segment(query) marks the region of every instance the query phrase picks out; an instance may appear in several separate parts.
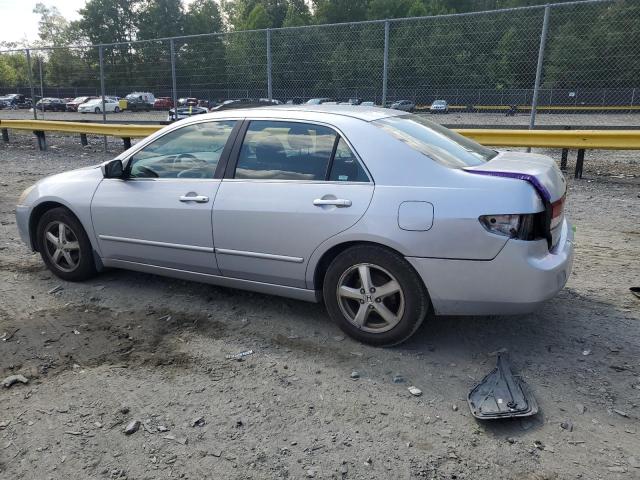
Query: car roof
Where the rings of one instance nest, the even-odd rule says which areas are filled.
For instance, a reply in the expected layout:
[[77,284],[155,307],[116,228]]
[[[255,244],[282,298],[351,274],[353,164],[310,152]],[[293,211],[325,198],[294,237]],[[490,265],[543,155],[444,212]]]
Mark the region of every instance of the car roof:
[[243,115],[258,117],[288,117],[290,112],[292,118],[299,118],[306,113],[311,114],[308,119],[313,120],[315,113],[349,117],[354,118],[369,122],[383,118],[406,115],[406,112],[376,107],[348,105],[329,105],[323,104],[317,105],[304,104],[300,105],[286,105],[268,106],[249,108],[241,108],[230,110],[223,110],[207,114],[212,118],[227,116],[231,114],[240,116]]

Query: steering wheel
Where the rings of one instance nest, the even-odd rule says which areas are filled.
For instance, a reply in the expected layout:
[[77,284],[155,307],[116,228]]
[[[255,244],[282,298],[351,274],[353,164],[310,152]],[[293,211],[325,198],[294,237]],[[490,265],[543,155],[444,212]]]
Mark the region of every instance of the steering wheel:
[[175,164],[182,161],[183,159],[187,159],[199,162],[206,163],[206,161],[199,158],[189,153],[180,153],[175,156],[173,162]]

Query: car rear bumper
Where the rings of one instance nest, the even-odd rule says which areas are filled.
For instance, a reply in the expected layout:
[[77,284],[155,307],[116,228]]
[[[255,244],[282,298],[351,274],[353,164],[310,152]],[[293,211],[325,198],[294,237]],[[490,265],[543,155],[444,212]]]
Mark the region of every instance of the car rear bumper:
[[435,313],[441,315],[503,315],[529,313],[554,296],[563,288],[571,272],[573,259],[573,230],[565,218],[562,227],[561,238],[553,251],[549,253],[546,240],[533,241],[509,240],[501,251],[492,261],[481,261],[406,257],[422,278],[429,292]]
[[21,240],[30,248],[33,248],[30,238],[29,231],[29,223],[30,207],[23,205],[17,205],[15,209],[16,223]]

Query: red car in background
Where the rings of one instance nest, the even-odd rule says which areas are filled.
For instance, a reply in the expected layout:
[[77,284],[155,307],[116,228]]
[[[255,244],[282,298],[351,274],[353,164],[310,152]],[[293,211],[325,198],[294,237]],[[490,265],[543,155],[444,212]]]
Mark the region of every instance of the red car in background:
[[77,112],[78,108],[78,106],[90,100],[96,99],[99,97],[93,96],[81,96],[73,99],[66,103],[66,111]]
[[198,99],[194,97],[188,97],[186,98],[182,98],[178,99],[178,105],[181,106],[198,106]]
[[169,97],[158,97],[155,101],[153,106],[154,110],[168,110],[172,108],[173,108],[173,100]]

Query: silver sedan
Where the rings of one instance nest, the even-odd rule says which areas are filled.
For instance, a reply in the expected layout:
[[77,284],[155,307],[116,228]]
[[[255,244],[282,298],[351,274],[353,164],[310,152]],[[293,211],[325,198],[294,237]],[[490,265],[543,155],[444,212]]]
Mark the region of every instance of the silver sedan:
[[572,231],[563,212],[566,187],[564,178],[552,159],[541,155],[494,151],[411,113],[369,107],[309,105],[236,110],[195,116],[165,127],[107,163],[45,178],[23,192],[15,212],[22,240],[41,255],[48,268],[60,278],[71,281],[84,280],[110,266],[324,303],[329,314],[347,334],[372,345],[394,345],[409,338],[429,314],[449,315],[517,314],[531,311],[564,287],[572,267]]

